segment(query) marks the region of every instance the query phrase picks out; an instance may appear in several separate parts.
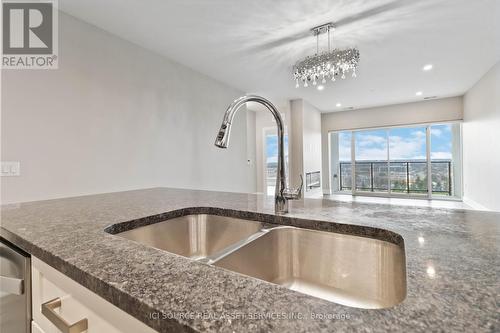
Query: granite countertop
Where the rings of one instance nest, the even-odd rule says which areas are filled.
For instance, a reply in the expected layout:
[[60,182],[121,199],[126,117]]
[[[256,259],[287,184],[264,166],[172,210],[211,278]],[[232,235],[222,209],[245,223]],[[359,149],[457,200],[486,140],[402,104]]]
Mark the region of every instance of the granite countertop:
[[[273,199],[250,194],[155,188],[151,189],[61,199],[2,206],[0,235],[68,276],[143,322],[161,332],[332,332],[428,332],[432,331],[467,332],[500,332],[500,213],[423,208],[340,202],[323,199],[308,199],[291,203],[287,217],[274,217]],[[295,292],[273,284],[194,261],[109,234],[103,230],[112,224],[144,218],[161,219],[184,209],[211,211],[258,218],[262,220],[311,228],[361,234],[376,238],[390,237],[390,231],[403,237],[406,253],[407,275],[407,298],[401,303],[389,309],[370,310],[347,307]],[[270,316],[256,320],[247,314],[302,314],[302,319]],[[322,319],[312,318],[311,314],[319,314]],[[161,314],[157,320],[152,313]]]

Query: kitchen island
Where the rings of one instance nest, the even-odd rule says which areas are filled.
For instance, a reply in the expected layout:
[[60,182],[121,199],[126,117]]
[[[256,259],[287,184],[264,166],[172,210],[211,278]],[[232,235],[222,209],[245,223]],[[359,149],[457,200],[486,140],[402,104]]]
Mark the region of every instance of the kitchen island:
[[[492,332],[500,330],[500,213],[424,208],[340,202],[324,199],[307,199],[291,202],[289,215],[275,216],[273,198],[262,195],[162,188],[147,189],[16,204],[2,206],[1,236],[157,331],[164,332],[366,332],[423,332],[436,331],[459,332]],[[406,259],[406,298],[396,306],[384,309],[363,309],[345,306],[296,292],[280,286],[173,254],[122,238],[105,231],[127,223],[140,223],[160,221],[181,213],[206,213],[258,220],[263,222],[329,231],[387,240],[397,236],[404,240]]]

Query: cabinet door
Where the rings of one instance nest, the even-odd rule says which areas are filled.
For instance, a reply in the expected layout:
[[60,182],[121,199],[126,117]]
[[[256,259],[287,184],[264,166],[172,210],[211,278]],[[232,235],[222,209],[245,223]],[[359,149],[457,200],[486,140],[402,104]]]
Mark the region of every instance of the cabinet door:
[[145,333],[152,333],[156,331],[74,281],[63,274],[34,257],[32,257],[32,273],[33,319],[44,333],[58,333],[62,332],[57,326],[66,326],[86,320],[87,331],[82,328],[82,332],[91,333],[134,333],[138,332]]
[[47,333],[41,329],[40,326],[33,321],[31,323],[31,332],[34,333]]

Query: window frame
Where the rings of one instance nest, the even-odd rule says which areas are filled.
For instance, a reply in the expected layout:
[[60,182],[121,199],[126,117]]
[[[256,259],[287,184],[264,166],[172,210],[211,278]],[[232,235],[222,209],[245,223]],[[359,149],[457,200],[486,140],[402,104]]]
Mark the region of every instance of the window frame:
[[[355,196],[368,196],[394,198],[408,198],[412,199],[461,201],[463,196],[463,170],[462,157],[463,153],[462,136],[462,121],[446,121],[442,122],[407,124],[390,126],[359,128],[355,129],[337,130],[328,131],[328,141],[330,146],[332,144],[331,135],[334,133],[349,132],[351,136],[351,144],[350,148],[351,152],[351,191],[341,191],[339,186],[339,190],[334,192],[331,188],[330,193],[339,194],[349,194]],[[396,193],[391,190],[390,163],[390,148],[389,133],[391,129],[398,128],[411,128],[414,127],[425,127],[426,137],[426,154],[427,176],[427,194],[423,195],[417,195],[410,193]],[[388,179],[388,192],[379,192],[357,191],[356,186],[356,133],[377,130],[386,130],[387,145]],[[451,177],[454,190],[450,196],[442,196],[433,194],[432,187],[432,165],[431,154],[432,150],[431,137],[431,127],[439,125],[451,125],[453,131],[453,126],[458,126],[458,135],[457,142],[459,149],[456,159],[452,159],[452,162],[458,166],[459,174],[458,173],[459,184],[456,184],[456,176]],[[332,183],[340,180],[334,179],[332,165],[332,156],[329,156],[329,176]],[[340,170],[338,170],[334,173],[339,174]],[[330,153],[331,147],[328,148]]]

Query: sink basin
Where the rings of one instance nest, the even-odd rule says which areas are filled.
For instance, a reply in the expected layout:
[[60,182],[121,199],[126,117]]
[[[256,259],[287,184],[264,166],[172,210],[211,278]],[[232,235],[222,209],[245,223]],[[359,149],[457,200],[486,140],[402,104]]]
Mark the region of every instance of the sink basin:
[[182,216],[119,233],[116,235],[153,247],[194,259],[202,259],[210,256],[234,244],[244,240],[261,230],[262,226],[261,222],[246,220],[235,218],[214,215],[200,214]]
[[406,297],[406,276],[404,247],[385,241],[356,236],[288,227],[277,227],[215,261],[213,265],[284,286],[290,289],[337,303],[354,307],[373,309],[391,307],[401,302]]
[[222,268],[280,285],[293,290],[347,306],[370,309],[377,309],[391,307],[403,301],[406,296],[406,266],[404,245],[402,239],[394,242],[346,234],[305,229],[288,226],[277,226],[265,229],[262,222],[201,213],[177,217],[133,229],[126,230],[128,222],[108,227],[106,231],[121,237]]

